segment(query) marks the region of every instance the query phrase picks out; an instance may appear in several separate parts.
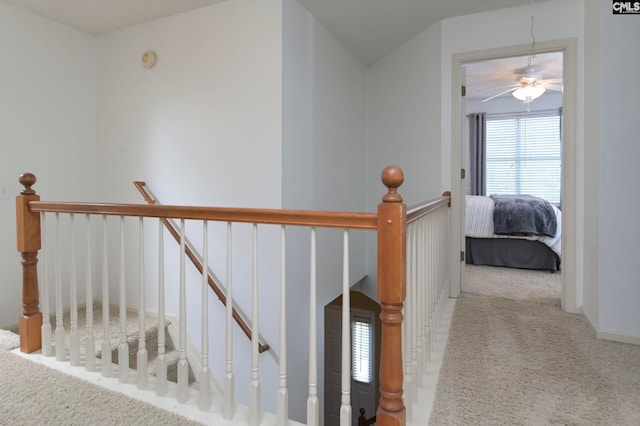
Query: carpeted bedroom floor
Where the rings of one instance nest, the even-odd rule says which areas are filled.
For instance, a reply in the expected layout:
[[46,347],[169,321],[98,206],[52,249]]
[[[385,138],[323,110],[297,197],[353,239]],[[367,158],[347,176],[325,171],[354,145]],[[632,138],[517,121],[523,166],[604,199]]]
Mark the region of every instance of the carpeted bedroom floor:
[[560,306],[561,286],[561,272],[540,271],[477,265],[466,265],[464,271],[464,281],[463,292],[467,293],[502,298],[512,300],[530,301]]

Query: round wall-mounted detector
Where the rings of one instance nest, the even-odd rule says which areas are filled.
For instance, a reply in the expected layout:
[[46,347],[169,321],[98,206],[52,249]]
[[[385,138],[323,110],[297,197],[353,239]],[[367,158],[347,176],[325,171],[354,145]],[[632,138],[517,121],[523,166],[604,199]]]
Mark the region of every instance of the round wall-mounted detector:
[[157,59],[156,54],[155,52],[150,50],[143,53],[142,58],[142,65],[146,68],[152,68],[155,64]]

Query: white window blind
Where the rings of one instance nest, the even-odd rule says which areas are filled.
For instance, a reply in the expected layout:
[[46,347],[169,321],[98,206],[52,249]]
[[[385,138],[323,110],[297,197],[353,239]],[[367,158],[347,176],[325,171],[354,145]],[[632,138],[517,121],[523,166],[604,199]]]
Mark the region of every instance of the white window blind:
[[555,111],[546,113],[524,116],[487,116],[486,131],[486,194],[513,194],[537,196],[557,205],[561,203],[561,144],[560,111]]
[[372,355],[372,342],[371,323],[356,319],[352,323],[352,376],[354,380],[365,383],[370,383],[372,378],[372,367],[371,363]]

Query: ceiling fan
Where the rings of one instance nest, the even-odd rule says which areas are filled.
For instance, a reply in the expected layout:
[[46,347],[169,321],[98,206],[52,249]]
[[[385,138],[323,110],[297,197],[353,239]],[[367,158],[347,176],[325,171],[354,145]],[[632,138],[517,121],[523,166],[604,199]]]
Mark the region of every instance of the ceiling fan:
[[524,102],[529,108],[529,103],[541,96],[547,90],[562,91],[562,79],[543,79],[541,72],[544,68],[541,64],[535,65],[532,62],[536,55],[536,41],[534,31],[533,0],[531,0],[531,7],[532,9],[530,33],[532,38],[529,55],[527,59],[527,65],[516,69],[512,71],[516,76],[514,85],[508,87],[508,89],[480,101],[485,102],[496,98],[505,94],[511,93],[515,98]]
[[545,68],[541,65],[529,65],[512,70],[515,76],[515,84],[508,86],[508,89],[484,99],[480,102],[487,102],[503,95],[511,93],[516,98],[527,104],[539,97],[547,90],[556,91],[562,91],[562,86],[561,79],[544,79],[541,71]]

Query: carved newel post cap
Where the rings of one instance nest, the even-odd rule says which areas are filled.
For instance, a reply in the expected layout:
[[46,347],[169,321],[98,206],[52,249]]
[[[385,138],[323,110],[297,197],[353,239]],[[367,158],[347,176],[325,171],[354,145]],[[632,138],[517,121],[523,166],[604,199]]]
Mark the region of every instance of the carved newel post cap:
[[404,180],[404,174],[401,168],[397,166],[392,165],[385,168],[381,175],[381,179],[383,183],[388,189],[388,193],[383,196],[382,200],[385,202],[402,202],[403,200],[402,196],[397,193],[397,188],[403,184]]
[[32,187],[36,182],[36,177],[34,174],[30,173],[24,173],[20,175],[19,180],[20,184],[24,186],[25,188],[26,189],[21,192],[22,195],[30,195],[35,194],[35,190],[31,189],[31,185]]

